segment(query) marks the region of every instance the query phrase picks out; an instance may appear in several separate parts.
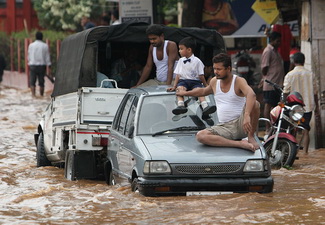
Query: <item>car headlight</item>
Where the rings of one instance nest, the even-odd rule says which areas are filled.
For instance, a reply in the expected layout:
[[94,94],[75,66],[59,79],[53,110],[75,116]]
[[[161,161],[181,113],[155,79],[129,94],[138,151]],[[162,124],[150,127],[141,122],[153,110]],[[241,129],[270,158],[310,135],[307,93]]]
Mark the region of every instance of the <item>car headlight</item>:
[[245,165],[243,171],[246,172],[259,172],[264,171],[264,165],[263,160],[248,160]]
[[167,161],[146,161],[144,165],[143,173],[146,174],[169,174],[171,173],[171,169],[170,166]]
[[305,111],[301,105],[295,105],[291,107],[291,110],[289,114],[291,119],[295,121],[296,121],[300,120],[303,116]]

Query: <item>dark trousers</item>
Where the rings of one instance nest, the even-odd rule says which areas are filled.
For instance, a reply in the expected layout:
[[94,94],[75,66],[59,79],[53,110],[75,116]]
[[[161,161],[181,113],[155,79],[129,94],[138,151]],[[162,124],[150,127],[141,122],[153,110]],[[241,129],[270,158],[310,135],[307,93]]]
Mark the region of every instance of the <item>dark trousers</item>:
[[30,65],[30,85],[31,87],[35,87],[36,86],[36,82],[38,79],[38,83],[40,87],[44,87],[44,79],[46,72],[46,66],[44,65]]

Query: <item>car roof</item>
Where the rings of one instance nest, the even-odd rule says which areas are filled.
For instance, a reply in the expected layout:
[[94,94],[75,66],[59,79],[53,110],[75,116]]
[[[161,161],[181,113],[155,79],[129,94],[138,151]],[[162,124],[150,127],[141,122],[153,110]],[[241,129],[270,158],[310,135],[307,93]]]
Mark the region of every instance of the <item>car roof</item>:
[[148,86],[142,87],[132,88],[127,92],[130,93],[134,93],[139,95],[143,94],[144,95],[158,95],[171,94],[175,95],[175,92],[167,92],[167,88],[171,86],[165,85],[158,85],[156,86]]

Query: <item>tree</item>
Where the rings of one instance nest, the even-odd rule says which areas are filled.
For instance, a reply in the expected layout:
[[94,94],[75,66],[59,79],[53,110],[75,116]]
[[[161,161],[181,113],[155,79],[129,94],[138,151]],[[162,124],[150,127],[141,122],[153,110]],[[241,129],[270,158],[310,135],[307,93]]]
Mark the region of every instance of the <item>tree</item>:
[[96,18],[101,14],[100,6],[106,0],[38,0],[33,2],[34,4],[34,8],[37,13],[40,25],[45,28],[49,29],[58,30],[76,30],[80,23],[82,17],[84,16]]

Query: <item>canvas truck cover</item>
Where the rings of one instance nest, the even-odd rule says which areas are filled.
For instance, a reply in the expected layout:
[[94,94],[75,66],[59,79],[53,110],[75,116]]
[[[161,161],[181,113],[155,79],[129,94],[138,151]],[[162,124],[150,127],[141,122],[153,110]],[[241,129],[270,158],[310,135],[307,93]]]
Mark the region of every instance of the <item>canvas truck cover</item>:
[[[149,43],[146,33],[146,29],[149,25],[145,23],[134,23],[130,22],[118,25],[110,26],[99,26],[72,35],[63,40],[60,51],[55,78],[54,91],[53,89],[52,97],[61,95],[77,91],[80,87],[96,87],[96,72],[99,43],[111,43],[118,42],[128,44]],[[164,31],[165,39],[174,41],[177,43],[182,39],[189,36],[194,37],[199,45],[205,46],[213,50],[214,55],[221,52],[225,52],[226,49],[223,38],[219,33],[214,30],[195,28],[181,28],[169,27],[165,26]]]

